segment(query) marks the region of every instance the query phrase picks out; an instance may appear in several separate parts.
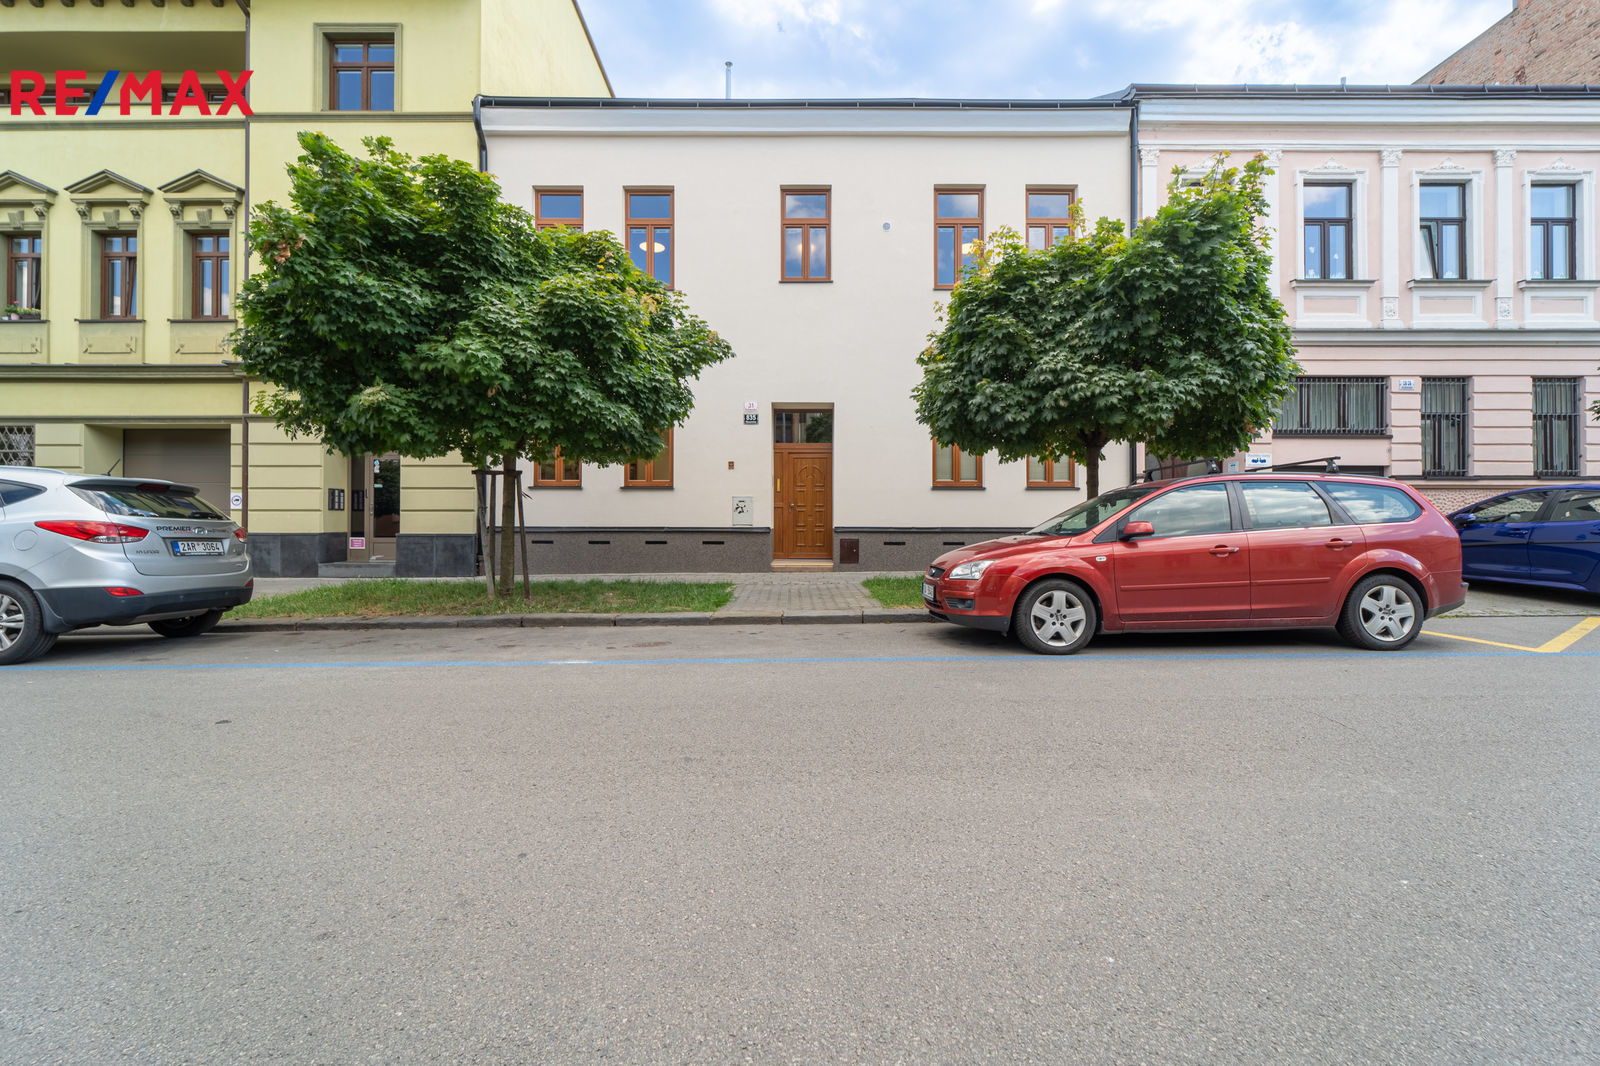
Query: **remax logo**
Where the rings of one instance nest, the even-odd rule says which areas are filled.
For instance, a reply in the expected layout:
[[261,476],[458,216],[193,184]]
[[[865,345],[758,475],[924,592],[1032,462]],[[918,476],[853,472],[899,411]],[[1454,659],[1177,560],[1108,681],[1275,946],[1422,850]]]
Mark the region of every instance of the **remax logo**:
[[[108,71],[91,94],[83,84],[88,75],[83,71],[56,70],[51,79],[39,71],[13,70],[10,74],[10,115],[19,116],[26,105],[34,115],[97,115],[111,100],[120,78],[121,82],[117,114],[130,115],[136,101],[147,101],[152,115],[163,115],[164,85],[162,70],[148,71],[141,77],[132,72]],[[242,115],[251,116],[253,112],[243,93],[254,71],[246,70],[236,74],[221,70],[215,71],[227,95],[213,112],[197,70],[182,72],[175,95],[165,114],[179,116],[188,107],[203,115],[226,115],[236,106]],[[39,100],[53,83],[54,93],[50,111]]]

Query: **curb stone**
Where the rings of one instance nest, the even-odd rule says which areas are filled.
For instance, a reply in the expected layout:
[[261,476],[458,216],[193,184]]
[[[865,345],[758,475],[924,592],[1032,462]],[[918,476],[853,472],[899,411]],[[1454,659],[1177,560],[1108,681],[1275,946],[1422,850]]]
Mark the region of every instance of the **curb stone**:
[[788,625],[801,624],[816,624],[861,623],[864,615],[860,610],[847,612],[832,610],[784,610],[782,614],[782,624]]

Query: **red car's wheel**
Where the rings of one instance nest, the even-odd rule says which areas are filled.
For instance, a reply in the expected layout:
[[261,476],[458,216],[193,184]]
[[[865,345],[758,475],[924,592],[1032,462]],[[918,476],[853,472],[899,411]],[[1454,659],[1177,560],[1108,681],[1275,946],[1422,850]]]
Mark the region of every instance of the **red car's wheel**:
[[1033,651],[1046,654],[1071,654],[1086,645],[1093,638],[1097,625],[1097,611],[1093,600],[1082,586],[1066,579],[1052,579],[1031,586],[1020,596],[1014,608],[1012,620],[1013,629],[1023,645]]

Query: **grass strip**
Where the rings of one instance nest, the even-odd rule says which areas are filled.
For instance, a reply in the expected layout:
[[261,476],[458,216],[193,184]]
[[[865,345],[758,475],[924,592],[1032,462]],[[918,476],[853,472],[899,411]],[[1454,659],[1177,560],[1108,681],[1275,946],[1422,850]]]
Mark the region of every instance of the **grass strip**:
[[530,599],[525,600],[520,580],[511,599],[491,599],[482,580],[438,581],[414,581],[401,579],[360,579],[258,599],[229,613],[233,618],[308,617],[468,616],[502,614],[581,613],[663,613],[716,611],[732,598],[734,587],[731,583],[619,581],[532,581]]
[[890,608],[924,608],[925,604],[922,595],[922,575],[910,577],[877,577],[865,579],[862,583],[867,592],[883,606]]

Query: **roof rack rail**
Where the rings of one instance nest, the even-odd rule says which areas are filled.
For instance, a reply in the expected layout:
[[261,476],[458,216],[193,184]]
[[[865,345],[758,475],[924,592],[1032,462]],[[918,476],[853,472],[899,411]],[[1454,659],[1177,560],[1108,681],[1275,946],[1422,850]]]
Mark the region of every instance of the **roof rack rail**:
[[[1329,456],[1286,463],[1252,467],[1235,473],[1267,473],[1277,471],[1292,471],[1307,472],[1305,468],[1318,464],[1325,464],[1321,473],[1338,474],[1342,472],[1338,466],[1338,461],[1342,456]],[[1170,480],[1180,480],[1191,477],[1209,476],[1224,473],[1221,461],[1215,458],[1208,458],[1203,460],[1193,460],[1206,463],[1205,473],[1177,475]],[[1139,480],[1145,482],[1157,480],[1155,476],[1159,471],[1153,468],[1145,471]]]

